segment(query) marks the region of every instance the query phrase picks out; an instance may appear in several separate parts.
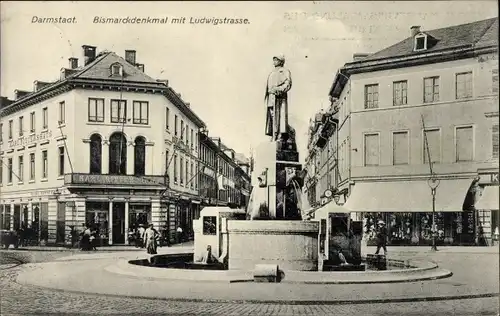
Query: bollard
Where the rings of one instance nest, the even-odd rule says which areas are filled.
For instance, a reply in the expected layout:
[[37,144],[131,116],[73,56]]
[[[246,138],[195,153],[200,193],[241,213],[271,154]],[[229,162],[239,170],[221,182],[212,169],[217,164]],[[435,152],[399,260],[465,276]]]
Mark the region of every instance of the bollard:
[[256,282],[261,282],[276,283],[280,282],[279,275],[279,269],[278,265],[268,264],[257,264],[255,266],[253,274],[255,283]]

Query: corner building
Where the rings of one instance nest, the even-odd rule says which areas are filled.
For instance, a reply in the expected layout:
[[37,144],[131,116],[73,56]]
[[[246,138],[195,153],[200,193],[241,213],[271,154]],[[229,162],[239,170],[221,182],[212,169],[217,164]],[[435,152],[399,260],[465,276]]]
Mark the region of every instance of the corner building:
[[190,227],[190,220],[199,210],[197,171],[198,165],[198,130],[205,127],[204,123],[169,85],[166,80],[155,80],[144,73],[144,64],[137,63],[135,50],[126,50],[124,59],[113,52],[97,53],[96,47],[85,45],[83,49],[84,64],[79,67],[77,58],[69,58],[70,67],[61,69],[60,79],[55,82],[35,81],[33,91],[16,90],[15,101],[2,98],[0,151],[1,161],[1,195],[0,202],[2,229],[17,229],[24,225],[32,225],[39,242],[53,244],[68,244],[71,227],[80,228],[84,223],[97,229],[101,245],[124,244],[128,243],[128,233],[140,224],[152,223],[167,236],[174,237],[176,226]]
[[343,193],[346,199],[344,207],[365,220],[365,238],[370,240],[376,220],[383,219],[387,222],[390,244],[431,244],[433,219],[429,158],[432,163],[432,170],[440,181],[436,189],[435,220],[438,244],[483,245],[491,243],[499,224],[498,207],[498,17],[434,30],[423,30],[419,27],[412,27],[408,38],[378,52],[346,64],[337,72],[330,91],[332,103],[331,114],[336,118],[337,128],[329,138],[336,138],[336,148],[331,152],[336,162],[332,172],[336,192]]

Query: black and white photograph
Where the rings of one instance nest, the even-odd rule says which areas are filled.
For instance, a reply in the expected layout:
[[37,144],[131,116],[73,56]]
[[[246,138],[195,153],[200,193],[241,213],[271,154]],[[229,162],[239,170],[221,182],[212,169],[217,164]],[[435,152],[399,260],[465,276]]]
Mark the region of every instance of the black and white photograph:
[[392,316],[500,316],[500,281],[498,0],[431,1],[352,1],[1,1],[0,14],[0,315],[126,315],[289,316],[295,315]]

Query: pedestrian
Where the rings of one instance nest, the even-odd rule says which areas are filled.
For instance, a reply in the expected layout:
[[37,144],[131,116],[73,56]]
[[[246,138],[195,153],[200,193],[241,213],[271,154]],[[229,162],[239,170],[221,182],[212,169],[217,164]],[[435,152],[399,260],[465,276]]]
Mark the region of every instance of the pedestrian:
[[137,232],[137,239],[138,247],[143,248],[145,247],[145,243],[143,242],[144,234],[146,229],[145,229],[143,224],[139,224],[139,226]]
[[91,244],[91,239],[90,241],[91,233],[91,229],[84,224],[84,231],[82,232],[82,236],[80,244],[81,250],[86,251],[88,251],[92,249]]
[[158,232],[154,229],[154,225],[150,223],[149,228],[145,230],[144,235],[144,244],[146,245],[146,249],[148,254],[156,254],[157,252],[157,244],[159,236]]
[[379,219],[376,234],[376,242],[377,248],[375,254],[378,255],[381,248],[383,248],[384,251],[384,255],[387,255],[386,240],[387,242],[387,230],[385,226],[385,222]]
[[177,239],[177,243],[181,243],[183,240],[183,230],[179,225],[176,231]]

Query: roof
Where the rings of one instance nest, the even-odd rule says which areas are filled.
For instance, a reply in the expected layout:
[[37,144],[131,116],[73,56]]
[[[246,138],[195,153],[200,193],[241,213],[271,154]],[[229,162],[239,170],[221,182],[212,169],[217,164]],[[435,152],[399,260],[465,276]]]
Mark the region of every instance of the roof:
[[437,40],[436,44],[424,51],[413,52],[413,37],[409,37],[397,43],[371,55],[363,59],[363,61],[380,59],[401,56],[424,54],[430,52],[465,46],[482,45],[486,46],[491,45],[497,45],[498,41],[498,17],[477,21],[470,23],[452,26],[428,31],[424,30],[421,32],[430,36]]
[[[97,55],[95,59],[86,65],[75,69],[62,69],[67,75],[59,80],[45,85],[39,90],[32,92],[13,102],[12,106],[23,103],[32,97],[44,94],[49,91],[66,83],[71,82],[75,83],[80,82],[86,82],[95,83],[102,82],[106,84],[118,84],[131,85],[156,89],[165,91],[165,96],[196,124],[203,128],[205,124],[190,108],[173,89],[149,76],[142,71],[113,52],[107,51],[102,51]],[[123,78],[118,76],[114,77],[110,76],[110,66],[115,63],[120,63],[123,68]],[[2,105],[1,110],[9,108],[11,104],[6,106]]]

